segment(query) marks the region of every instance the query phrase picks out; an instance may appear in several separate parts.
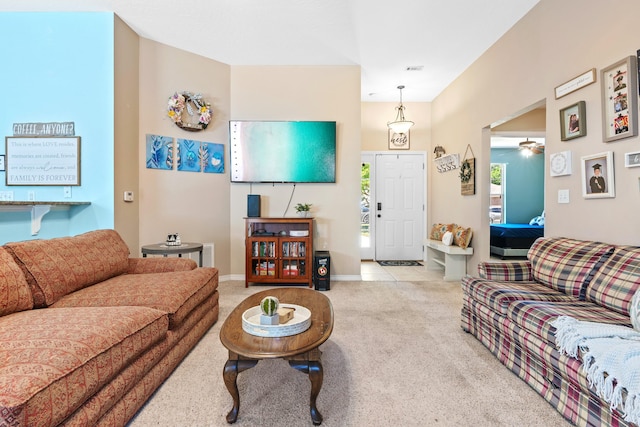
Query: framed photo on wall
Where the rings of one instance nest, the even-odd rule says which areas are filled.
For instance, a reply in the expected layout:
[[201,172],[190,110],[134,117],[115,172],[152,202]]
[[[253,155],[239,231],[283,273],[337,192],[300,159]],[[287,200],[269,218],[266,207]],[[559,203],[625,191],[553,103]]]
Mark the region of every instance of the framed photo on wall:
[[388,148],[391,150],[409,150],[410,146],[410,131],[407,131],[407,133],[396,133],[390,130],[389,128],[388,133]]
[[587,132],[586,125],[586,105],[585,101],[579,101],[579,102],[569,106],[560,110],[561,140],[565,141],[579,137],[586,136]]
[[638,131],[637,82],[637,61],[635,56],[630,56],[602,70],[601,85],[602,92],[603,132],[604,142],[610,142],[629,137],[636,136]]
[[609,151],[588,156],[581,157],[582,177],[582,189],[583,197],[588,199],[593,198],[610,198],[615,197],[614,170],[613,155],[613,151]]
[[0,155],[0,171],[4,171],[6,170],[5,161],[5,155]]
[[629,153],[625,153],[625,167],[629,168],[632,167],[640,167],[640,152],[631,152]]

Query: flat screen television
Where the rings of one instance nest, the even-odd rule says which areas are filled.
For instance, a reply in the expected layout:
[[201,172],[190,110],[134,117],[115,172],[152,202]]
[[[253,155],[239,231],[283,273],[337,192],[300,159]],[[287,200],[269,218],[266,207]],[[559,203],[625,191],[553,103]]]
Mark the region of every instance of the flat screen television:
[[336,121],[229,121],[231,182],[258,183],[336,183]]

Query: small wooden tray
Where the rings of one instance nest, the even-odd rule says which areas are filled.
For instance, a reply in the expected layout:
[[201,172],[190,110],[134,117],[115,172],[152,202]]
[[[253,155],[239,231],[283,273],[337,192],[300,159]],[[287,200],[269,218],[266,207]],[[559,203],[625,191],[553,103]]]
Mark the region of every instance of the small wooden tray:
[[244,331],[252,335],[264,337],[281,337],[295,335],[305,331],[311,326],[311,312],[306,308],[298,305],[281,303],[279,307],[290,308],[294,308],[294,314],[293,318],[285,324],[275,325],[264,325],[260,324],[260,316],[262,313],[259,305],[245,311],[242,316],[242,326]]

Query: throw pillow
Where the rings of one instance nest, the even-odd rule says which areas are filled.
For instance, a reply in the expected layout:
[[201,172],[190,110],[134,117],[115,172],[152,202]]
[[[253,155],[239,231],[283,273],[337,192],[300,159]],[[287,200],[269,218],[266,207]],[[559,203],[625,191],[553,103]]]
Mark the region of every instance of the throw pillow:
[[456,245],[464,249],[468,247],[470,243],[472,236],[472,232],[471,228],[467,228],[460,226],[456,226],[453,232],[453,237],[455,245]]
[[528,225],[535,225],[544,226],[544,222],[545,222],[544,216],[537,216],[533,218],[532,218]]
[[450,246],[453,242],[453,233],[450,231],[446,231],[448,232],[445,232],[442,238],[442,241],[445,245]]
[[631,321],[633,327],[635,331],[640,331],[640,288],[635,293],[633,297],[629,308],[629,312]]
[[438,224],[433,224],[430,234],[429,238],[435,240],[442,240],[442,238],[447,231],[452,231],[453,229],[454,224],[446,224],[436,223]]

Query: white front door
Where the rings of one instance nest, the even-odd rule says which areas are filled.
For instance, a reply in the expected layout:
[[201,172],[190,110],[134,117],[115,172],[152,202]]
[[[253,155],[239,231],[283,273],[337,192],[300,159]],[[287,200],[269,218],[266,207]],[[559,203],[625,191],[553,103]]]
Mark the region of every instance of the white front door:
[[371,222],[375,221],[375,260],[423,260],[423,248],[425,213],[425,158],[423,154],[406,154],[387,153],[376,154],[375,165],[375,200],[370,209]]

